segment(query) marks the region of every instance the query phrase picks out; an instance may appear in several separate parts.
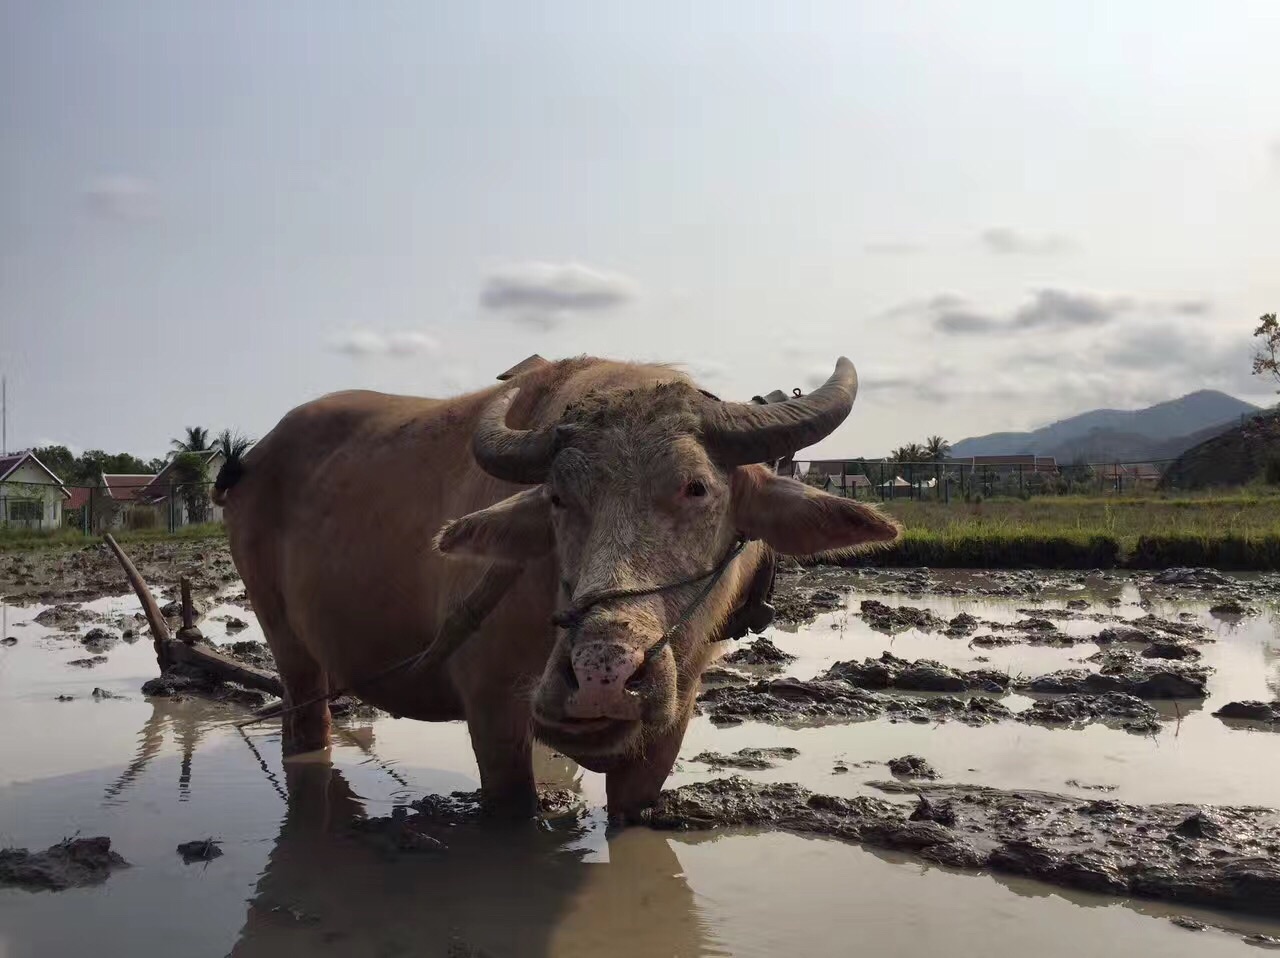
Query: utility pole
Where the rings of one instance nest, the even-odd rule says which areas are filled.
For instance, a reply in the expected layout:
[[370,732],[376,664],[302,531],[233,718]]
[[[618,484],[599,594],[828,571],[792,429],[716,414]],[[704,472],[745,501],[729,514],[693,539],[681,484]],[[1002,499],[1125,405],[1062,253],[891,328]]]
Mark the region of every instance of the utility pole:
[[0,377],[0,455],[7,454],[7,377]]

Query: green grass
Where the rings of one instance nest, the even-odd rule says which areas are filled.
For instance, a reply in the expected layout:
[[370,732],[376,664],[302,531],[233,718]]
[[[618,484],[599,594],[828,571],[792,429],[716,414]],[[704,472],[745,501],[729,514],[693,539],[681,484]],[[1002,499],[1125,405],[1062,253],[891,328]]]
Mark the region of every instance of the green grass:
[[[1092,497],[1048,496],[1029,499],[991,499],[980,503],[892,501],[883,506],[904,524],[907,533],[896,546],[852,559],[859,564],[969,568],[1164,568],[1187,565],[1239,570],[1280,570],[1280,496],[1265,489],[1247,489],[1223,495]],[[0,552],[45,548],[74,548],[101,540],[69,529],[49,533],[0,528]],[[122,530],[116,535],[120,542],[225,539],[223,525],[186,526],[174,535],[161,530]]]
[[1105,567],[1162,568],[1187,565],[1242,570],[1280,569],[1280,495],[1242,491],[1230,495],[1210,496],[1100,498],[1086,497],[1050,497],[944,504],[928,502],[897,501],[886,503],[884,508],[902,522],[907,532],[896,546],[855,559],[862,564],[949,567],[1024,568],[1030,567],[1083,569]]
[[[0,553],[46,549],[72,549],[102,542],[100,535],[88,536],[77,530],[68,528],[47,531],[11,528],[0,523]],[[163,541],[198,541],[226,539],[226,529],[216,522],[196,525],[185,526],[173,533],[160,529],[113,530],[112,533],[119,543]]]

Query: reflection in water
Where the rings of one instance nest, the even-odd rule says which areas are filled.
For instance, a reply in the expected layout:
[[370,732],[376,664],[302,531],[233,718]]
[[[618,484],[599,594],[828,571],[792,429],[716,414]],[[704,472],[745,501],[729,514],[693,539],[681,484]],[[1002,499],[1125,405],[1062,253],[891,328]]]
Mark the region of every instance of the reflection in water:
[[287,809],[266,867],[257,883],[232,956],[365,955],[689,955],[712,954],[671,844],[648,834],[636,842],[627,832],[610,839],[608,864],[584,862],[590,850],[580,844],[588,824],[498,826],[491,822],[456,826],[440,833],[448,849],[430,853],[391,853],[352,828],[366,817],[366,808],[340,771],[325,759],[292,761],[286,764]]

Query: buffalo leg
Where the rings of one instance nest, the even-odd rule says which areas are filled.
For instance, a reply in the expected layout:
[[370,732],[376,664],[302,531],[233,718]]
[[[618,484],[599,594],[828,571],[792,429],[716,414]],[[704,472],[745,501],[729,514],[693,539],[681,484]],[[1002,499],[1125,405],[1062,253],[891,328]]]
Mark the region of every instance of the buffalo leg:
[[657,737],[646,742],[643,753],[632,761],[609,771],[606,776],[607,810],[611,821],[624,824],[641,820],[643,811],[654,804],[676,761],[692,711],[690,710]]
[[284,691],[283,702],[285,709],[282,719],[282,750],[285,757],[325,749],[329,746],[331,719],[328,702],[324,697],[329,692],[327,675],[294,634],[281,608],[274,603],[260,600],[254,596],[255,611],[276,661]]
[[498,815],[522,818],[537,814],[538,802],[532,764],[532,743],[528,703],[508,695],[509,700],[495,706],[487,701],[484,708],[472,708],[469,701],[466,708],[468,727],[481,779],[482,801],[487,810]]

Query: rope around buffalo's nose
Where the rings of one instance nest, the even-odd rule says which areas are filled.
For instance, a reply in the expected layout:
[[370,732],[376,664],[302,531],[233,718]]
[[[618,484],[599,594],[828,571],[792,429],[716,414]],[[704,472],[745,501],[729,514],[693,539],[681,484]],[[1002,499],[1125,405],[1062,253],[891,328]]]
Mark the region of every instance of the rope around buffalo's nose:
[[625,599],[637,598],[660,594],[708,580],[705,586],[687,606],[679,617],[644,654],[644,662],[649,662],[669,644],[674,635],[687,625],[697,610],[710,594],[733,562],[744,550],[748,541],[745,537],[739,537],[723,558],[712,568],[694,576],[674,582],[650,587],[602,591],[589,596],[578,604],[553,616],[552,621],[554,625],[564,628],[569,632],[571,644],[577,637],[577,632],[586,616],[592,609],[604,603]]

